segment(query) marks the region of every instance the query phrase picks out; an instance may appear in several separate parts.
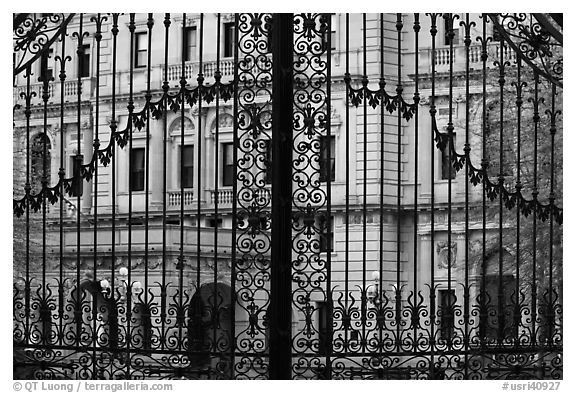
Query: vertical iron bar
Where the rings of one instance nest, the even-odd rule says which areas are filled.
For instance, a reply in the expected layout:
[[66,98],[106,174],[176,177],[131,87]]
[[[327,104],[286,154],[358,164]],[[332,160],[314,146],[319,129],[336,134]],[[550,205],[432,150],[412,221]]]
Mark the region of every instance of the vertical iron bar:
[[467,98],[465,101],[465,138],[464,153],[466,162],[464,166],[465,170],[464,182],[465,190],[465,227],[464,274],[464,329],[464,379],[468,379],[469,333],[470,300],[469,275],[469,180],[470,146],[469,136],[470,116],[470,90],[470,46],[471,42],[469,13],[466,13],[466,21],[464,22],[465,30],[465,40],[464,40],[466,56],[466,74],[465,95]]
[[480,300],[481,302],[479,327],[481,346],[484,347],[486,343],[487,314],[486,278],[486,191],[486,187],[488,172],[488,164],[486,156],[486,130],[487,126],[486,115],[486,74],[487,70],[486,66],[487,58],[487,44],[486,29],[487,15],[482,13],[482,52],[481,56],[482,62],[482,159],[481,163],[482,169],[482,246],[481,277],[481,283]]
[[272,59],[273,63],[272,100],[273,137],[272,142],[272,204],[272,235],[271,263],[270,294],[270,379],[289,379],[291,375],[291,252],[292,248],[291,225],[292,170],[293,76],[293,14],[274,14],[272,20]]
[[[398,107],[397,112],[397,188],[396,225],[396,255],[397,259],[396,270],[395,310],[396,328],[395,346],[399,352],[401,349],[401,341],[400,337],[401,333],[401,286],[400,282],[401,256],[401,142],[402,126],[401,122],[402,118],[401,112]],[[402,17],[402,13],[397,13],[396,29],[397,31],[397,63],[397,86],[396,91],[399,101],[402,96],[403,88],[401,78],[401,52],[402,30],[403,26]]]
[[[163,91],[163,105],[164,109],[162,129],[163,133],[162,139],[163,149],[162,174],[162,194],[163,196],[162,205],[162,278],[160,300],[160,318],[161,322],[160,337],[167,337],[166,320],[167,315],[166,310],[167,306],[166,301],[167,294],[166,271],[166,260],[167,256],[166,249],[167,242],[166,235],[166,228],[167,188],[167,125],[168,111],[167,107],[169,90],[168,75],[169,32],[171,23],[170,13],[166,13],[164,20],[165,31],[164,50],[164,68],[162,89]],[[166,344],[165,340],[160,340],[160,349],[165,349]]]
[[[73,175],[76,194],[76,241],[77,245],[76,254],[76,280],[77,290],[76,317],[78,318],[76,322],[76,344],[80,346],[81,331],[82,325],[82,308],[81,303],[83,298],[83,294],[80,289],[80,267],[81,263],[80,254],[80,249],[81,245],[80,238],[80,219],[81,199],[80,195],[83,184],[83,180],[81,174],[81,170],[75,170]],[[79,169],[82,163],[81,154],[81,140],[80,136],[81,120],[81,73],[78,71],[77,80],[77,136],[78,150],[74,161]],[[83,26],[83,14],[80,12],[78,42],[77,52],[78,60],[78,70],[80,70],[80,61],[82,48]]]
[[[42,169],[41,186],[42,208],[42,298],[39,310],[40,321],[42,326],[40,340],[42,344],[48,344],[47,332],[44,328],[50,320],[45,320],[49,311],[46,296],[46,244],[46,233],[47,227],[46,225],[47,201],[46,197],[48,184],[47,173],[47,144],[49,141],[47,126],[48,128],[48,98],[50,97],[49,90],[49,83],[52,78],[47,76],[47,72],[44,72],[44,75],[40,75],[42,82],[43,120]],[[48,59],[49,50],[46,56]]]
[[145,102],[146,108],[146,130],[145,153],[145,212],[144,245],[144,306],[141,304],[142,300],[141,293],[139,298],[140,306],[140,328],[142,332],[143,347],[147,348],[149,343],[145,342],[150,339],[149,335],[147,323],[144,318],[148,318],[141,313],[148,314],[150,313],[147,311],[148,303],[149,251],[149,208],[150,178],[150,115],[151,89],[150,85],[151,81],[151,69],[152,33],[154,22],[153,13],[148,13],[147,27],[148,31],[147,36],[148,40],[147,45],[147,62]]
[[[115,280],[116,258],[116,140],[115,135],[117,131],[116,108],[116,77],[117,55],[117,46],[118,24],[119,13],[112,14],[113,22],[111,31],[112,33],[112,72],[111,112],[110,133],[111,155],[111,187],[112,193],[111,235],[111,288],[111,295],[112,299],[116,304],[116,287]],[[118,317],[116,310],[113,308],[115,317]],[[113,372],[111,364],[111,373]],[[115,345],[119,344],[116,341]]]
[[[452,254],[452,178],[453,169],[452,164],[452,156],[455,151],[454,137],[453,132],[454,130],[452,112],[453,105],[452,101],[453,97],[454,47],[454,17],[452,13],[446,15],[448,19],[450,28],[448,32],[449,44],[449,92],[448,96],[449,108],[449,117],[447,126],[448,136],[447,145],[444,147],[448,149],[448,204],[447,219],[448,223],[447,236],[448,249],[447,250],[447,279],[449,304],[447,309],[442,310],[442,314],[448,313],[452,320],[454,315],[452,294],[452,266],[451,262]],[[452,350],[452,336],[447,341],[447,348]]]
[[230,360],[232,369],[229,377],[234,379],[236,339],[235,333],[236,321],[236,262],[236,255],[237,251],[236,244],[237,216],[237,189],[238,163],[237,150],[239,145],[238,138],[238,101],[239,83],[238,79],[239,67],[239,39],[240,33],[238,25],[239,19],[239,14],[235,13],[234,29],[235,33],[234,40],[234,78],[232,83],[234,87],[233,102],[233,160],[234,164],[233,179],[232,217],[231,252],[231,318],[233,322],[231,325],[230,342]]
[[[203,192],[202,191],[202,137],[202,108],[204,88],[203,62],[204,14],[200,13],[200,30],[199,37],[200,41],[199,46],[199,70],[197,79],[198,99],[198,118],[197,147],[198,185],[197,212],[197,237],[196,274],[196,290],[200,291],[201,251],[201,208]],[[182,147],[184,143],[183,135],[182,138]],[[184,131],[182,130],[182,136]]]
[[[218,308],[218,294],[217,290],[218,270],[218,208],[219,200],[218,196],[219,150],[219,130],[220,80],[221,80],[220,65],[221,16],[219,12],[217,15],[216,50],[216,70],[214,76],[215,80],[214,85],[216,86],[215,109],[215,125],[214,158],[214,193],[216,197],[214,201],[214,270],[213,278],[214,282],[213,289],[213,303],[212,316],[219,315]],[[213,346],[214,352],[217,352],[217,329],[213,329]],[[222,362],[222,357],[219,361]]]
[[[350,100],[349,93],[350,89],[349,56],[349,14],[346,12],[345,25],[345,74],[344,78],[346,86],[345,109],[346,136],[345,147],[345,181],[346,185],[345,208],[345,263],[344,270],[345,268],[344,284],[345,298],[344,296],[346,315],[349,316],[351,311],[348,309],[349,287],[349,265],[350,237],[349,224],[350,202],[350,116]],[[344,324],[345,336],[345,350],[349,350],[348,334],[351,327],[349,323]]]
[[30,300],[31,290],[30,286],[31,282],[30,273],[30,210],[31,196],[30,173],[30,127],[31,105],[31,95],[36,93],[32,93],[30,87],[31,69],[31,65],[28,65],[26,72],[26,106],[24,111],[26,118],[26,178],[25,189],[26,197],[25,240],[26,269],[25,294],[25,314],[26,318],[25,335],[25,343],[30,344],[31,335],[30,316]]
[[131,361],[130,356],[131,333],[132,305],[132,227],[132,214],[133,202],[132,185],[133,167],[132,158],[133,128],[133,112],[134,108],[133,93],[135,50],[135,33],[135,13],[130,13],[129,29],[130,33],[130,53],[129,76],[130,84],[129,84],[128,117],[127,129],[129,140],[129,155],[128,214],[128,271],[127,282],[125,283],[126,297],[126,375],[126,379],[131,379],[130,372]]
[[[185,96],[186,89],[185,54],[186,48],[184,38],[186,34],[186,22],[187,14],[183,12],[182,22],[181,72],[180,87],[181,102],[180,115],[180,152],[179,156],[180,162],[179,169],[180,179],[180,213],[179,254],[177,268],[179,272],[178,297],[178,306],[182,309],[178,323],[178,343],[177,347],[184,350],[188,350],[192,349],[191,343],[188,341],[188,348],[184,348],[183,323],[185,314],[183,301],[184,279],[184,269],[185,267],[184,258],[184,183],[182,180],[182,176],[184,169],[184,148]],[[199,204],[199,190],[195,190],[197,203]],[[200,231],[199,221],[195,230]],[[198,290],[199,286],[195,288]]]
[[[415,78],[414,95],[413,99],[415,107],[414,116],[414,200],[413,233],[414,260],[413,264],[414,268],[413,286],[414,300],[414,308],[412,312],[413,321],[417,320],[414,312],[419,316],[417,303],[418,295],[418,221],[419,217],[418,210],[418,168],[419,162],[418,158],[419,150],[419,131],[418,127],[419,123],[419,103],[420,99],[419,90],[419,36],[420,28],[419,13],[414,13],[414,24],[413,29],[415,34],[414,37],[415,44],[414,61],[415,61],[414,70]],[[414,324],[414,337],[413,350],[417,352],[418,346],[418,337],[419,317],[418,322]]]
[[431,188],[430,207],[430,348],[431,354],[429,368],[430,378],[434,378],[435,370],[434,364],[435,348],[436,343],[435,338],[435,325],[436,321],[435,302],[435,255],[434,250],[435,228],[435,219],[434,215],[435,209],[435,173],[434,169],[435,145],[435,116],[436,112],[435,103],[435,87],[436,77],[435,73],[436,59],[436,36],[437,32],[436,19],[439,14],[434,13],[430,14],[431,20],[431,26],[430,31],[432,44],[431,53],[431,68],[432,80],[431,85],[430,112],[432,123],[430,141],[431,145],[430,150],[431,163],[430,168],[430,184]]
[[500,90],[500,122],[499,145],[499,174],[498,178],[499,196],[499,232],[498,236],[499,246],[499,273],[498,296],[498,344],[502,344],[504,340],[504,311],[503,274],[503,196],[504,190],[503,157],[503,151],[504,145],[503,141],[504,125],[504,87],[505,81],[504,74],[505,70],[504,57],[504,39],[500,39],[500,46],[499,82]]
[[[100,89],[100,54],[102,33],[101,35],[102,18],[99,12],[96,18],[92,17],[91,21],[96,22],[96,31],[95,35],[96,43],[96,68],[95,109],[95,120],[94,122],[95,136],[93,144],[93,156],[91,160],[94,167],[94,206],[93,215],[94,219],[93,244],[93,257],[94,279],[97,280],[98,234],[98,157],[98,152],[100,144],[99,137],[99,111]],[[93,360],[93,376],[96,377],[97,364],[96,357],[98,343],[97,318],[98,314],[97,303],[95,300],[93,312]]]
[[[385,106],[383,102],[380,107],[380,188],[379,192],[380,196],[379,205],[379,264],[378,293],[376,294],[378,302],[378,315],[382,314],[382,292],[384,253],[384,166],[385,122]],[[382,97],[384,97],[386,84],[384,74],[384,14],[380,12],[380,24],[379,28],[380,32],[380,74],[379,87]],[[379,355],[382,356],[383,347],[382,343],[383,333],[383,324],[378,324],[378,331]]]
[[[548,335],[548,345],[553,347],[554,343],[553,341],[554,331],[553,333],[555,315],[553,291],[553,263],[554,249],[553,245],[554,241],[554,219],[551,208],[550,213],[550,232],[549,255],[549,275],[548,290],[549,294],[547,311],[548,313],[547,323],[549,324],[547,331]],[[549,207],[554,206],[555,197],[554,186],[555,178],[554,174],[555,156],[556,113],[555,105],[556,91],[556,85],[552,84],[551,110],[550,115],[551,121],[550,136],[551,134],[550,182]]]
[[[60,80],[60,137],[60,167],[58,171],[60,187],[59,191],[60,195],[59,214],[59,302],[58,300],[59,307],[59,332],[63,333],[64,307],[64,282],[63,278],[64,256],[64,235],[63,226],[64,204],[64,181],[65,176],[64,147],[64,130],[65,126],[64,119],[64,84],[66,77],[65,69],[66,59],[65,51],[66,31],[64,27],[61,34],[61,56],[60,61],[61,68],[59,76]],[[64,344],[63,334],[58,340],[58,344]]]
[[515,347],[519,347],[520,343],[520,339],[517,334],[520,327],[520,244],[520,202],[522,186],[520,175],[521,147],[521,117],[523,100],[522,99],[522,93],[521,68],[522,68],[520,56],[517,56],[517,78],[516,83],[517,95],[516,99],[517,113],[517,126],[516,143],[517,147],[516,166],[516,240],[516,275],[515,318]]
[[[536,207],[538,192],[538,148],[538,124],[540,119],[539,116],[539,99],[538,95],[539,75],[538,73],[534,72],[534,97],[533,101],[534,107],[533,119],[534,125],[534,139],[533,162],[533,183],[532,194],[534,207]],[[536,276],[537,264],[537,246],[536,248],[538,226],[536,210],[535,208],[532,214],[533,218],[532,245],[532,324],[533,344],[536,345],[538,339],[536,333],[537,305],[537,280]]]
[[327,149],[327,181],[326,185],[327,201],[327,229],[328,237],[327,241],[328,247],[327,246],[326,276],[327,274],[326,283],[327,317],[327,330],[326,371],[326,378],[331,380],[332,367],[331,362],[331,358],[333,347],[333,317],[332,280],[331,274],[332,272],[332,245],[334,241],[334,235],[332,230],[333,220],[331,208],[332,192],[332,173],[331,156],[332,158],[331,143],[331,70],[332,26],[332,21],[331,14],[324,14],[327,19],[327,28],[326,32],[328,45],[327,44],[326,93],[326,113]]
[[366,199],[367,189],[367,106],[368,80],[367,74],[366,43],[367,39],[366,26],[366,13],[362,13],[362,56],[363,74],[362,79],[363,93],[362,91],[363,99],[363,177],[362,218],[362,239],[363,243],[362,250],[362,284],[363,292],[361,320],[362,326],[362,346],[361,350],[366,351],[367,349],[366,327],[367,321],[367,310],[368,306],[367,299],[366,270],[367,258],[367,229],[366,225],[367,217],[367,203]]

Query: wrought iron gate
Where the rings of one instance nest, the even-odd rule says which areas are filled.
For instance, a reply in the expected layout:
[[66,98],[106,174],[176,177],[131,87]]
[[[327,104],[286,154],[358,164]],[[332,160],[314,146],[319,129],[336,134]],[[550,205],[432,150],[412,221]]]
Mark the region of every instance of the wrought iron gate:
[[467,379],[562,378],[562,14],[467,14],[14,14],[14,378],[132,379],[153,378],[229,379]]

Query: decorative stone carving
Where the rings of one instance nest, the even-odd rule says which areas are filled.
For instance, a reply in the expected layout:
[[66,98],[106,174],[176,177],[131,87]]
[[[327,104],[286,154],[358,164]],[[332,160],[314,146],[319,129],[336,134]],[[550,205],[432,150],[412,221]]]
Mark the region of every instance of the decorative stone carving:
[[[226,128],[232,128],[234,123],[234,119],[232,115],[225,113],[224,114],[220,114],[218,120],[218,125],[219,129]],[[215,132],[216,126],[216,121],[213,121],[211,127],[211,132]]]
[[[182,126],[181,119],[177,117],[170,125],[169,129],[169,133],[179,133],[180,130]],[[193,130],[196,128],[195,127],[192,121],[189,117],[184,117],[184,130]]]
[[[448,241],[443,242],[438,242],[436,249],[438,256],[437,260],[438,264],[438,268],[442,269],[448,269]],[[457,245],[455,242],[451,242],[450,248],[451,248],[450,254],[451,264],[451,268],[455,267],[456,263]]]

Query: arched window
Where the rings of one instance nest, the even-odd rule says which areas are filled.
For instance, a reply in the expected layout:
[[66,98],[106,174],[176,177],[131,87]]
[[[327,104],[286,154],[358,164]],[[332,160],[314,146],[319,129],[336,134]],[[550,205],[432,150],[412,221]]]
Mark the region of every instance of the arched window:
[[50,185],[51,181],[50,171],[51,161],[51,144],[48,136],[44,133],[37,133],[32,139],[30,153],[30,166],[31,174],[30,172],[31,185],[33,189],[38,190],[41,188],[42,180],[44,173],[44,167],[47,172],[45,173],[47,184]]

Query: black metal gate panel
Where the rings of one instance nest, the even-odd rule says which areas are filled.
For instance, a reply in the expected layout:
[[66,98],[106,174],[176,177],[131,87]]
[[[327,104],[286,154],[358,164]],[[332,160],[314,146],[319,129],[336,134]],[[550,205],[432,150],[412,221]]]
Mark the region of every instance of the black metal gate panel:
[[14,14],[14,136],[14,256],[14,379],[561,379],[563,370],[562,260],[563,14],[469,14],[465,13],[389,14],[98,14]]

